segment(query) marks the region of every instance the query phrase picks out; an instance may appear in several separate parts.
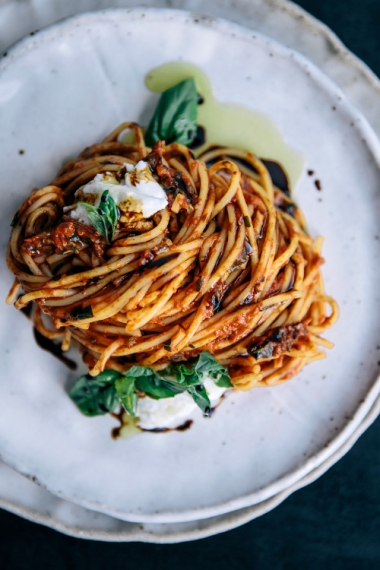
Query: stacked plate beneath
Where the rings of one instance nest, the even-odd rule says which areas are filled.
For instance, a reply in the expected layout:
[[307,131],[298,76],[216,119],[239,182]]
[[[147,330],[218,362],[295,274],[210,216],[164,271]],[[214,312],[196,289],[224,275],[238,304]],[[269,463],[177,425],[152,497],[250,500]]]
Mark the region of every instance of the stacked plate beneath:
[[[296,195],[310,222],[311,232],[326,234],[327,287],[342,305],[342,319],[330,336],[338,344],[325,362],[317,363],[286,387],[229,397],[207,428],[201,420],[186,434],[143,435],[134,441],[107,442],[108,419],[89,426],[85,418],[77,418],[61,391],[66,379],[49,388],[40,410],[35,405],[36,392],[19,382],[17,409],[9,406],[15,393],[3,385],[4,402],[8,402],[8,417],[3,413],[0,428],[0,450],[4,459],[20,471],[38,479],[55,493],[83,506],[56,497],[2,465],[0,482],[4,508],[78,536],[115,540],[177,541],[196,538],[231,528],[274,507],[291,492],[314,479],[345,453],[378,413],[379,384],[375,382],[377,364],[374,351],[379,332],[374,309],[377,274],[372,274],[371,259],[377,254],[375,210],[379,152],[377,140],[363,118],[352,108],[341,92],[304,59],[262,36],[229,24],[172,12],[141,11],[86,17],[25,41],[4,65],[0,83],[4,106],[13,89],[20,89],[22,106],[9,112],[21,112],[38,81],[55,91],[47,77],[59,62],[59,72],[65,74],[65,59],[56,59],[59,51],[69,64],[90,48],[96,75],[86,75],[90,86],[103,74],[105,97],[91,98],[91,106],[104,104],[104,116],[95,125],[84,111],[87,122],[74,144],[80,148],[104,129],[124,119],[135,119],[143,108],[130,100],[122,102],[122,93],[127,93],[127,82],[119,78],[119,87],[108,90],[114,72],[107,63],[110,28],[118,26],[114,47],[124,33],[126,47],[130,36],[145,37],[140,72],[126,61],[125,68],[136,85],[151,67],[181,58],[199,64],[209,76],[218,99],[250,105],[271,116],[292,145],[302,149],[309,165],[323,181],[323,191],[320,196],[311,179],[304,177]],[[378,85],[369,72],[355,60],[327,57],[322,39],[303,42],[310,28],[321,30],[313,19],[297,20],[297,9],[281,2],[273,5],[240,2],[233,14],[257,30],[269,31],[276,39],[304,51],[334,78],[338,76],[345,93],[360,107],[377,114],[365,104],[375,96]],[[20,145],[27,148],[26,156],[14,167],[26,173],[13,203],[6,202],[6,215],[37,178],[47,177],[47,166],[33,159],[33,149],[29,146],[30,126],[16,130],[15,143],[7,141],[10,162]],[[168,501],[152,495],[145,504],[134,497],[138,482],[146,496],[152,486],[151,478],[141,478],[152,457],[161,484],[172,478],[181,448],[187,449],[179,464],[189,463]],[[31,375],[38,379],[38,390],[64,374],[47,354],[37,358],[30,347]],[[54,147],[58,160],[73,138],[66,124],[71,105],[67,102],[56,127],[62,129],[60,148]],[[100,468],[99,477],[92,480],[90,493],[79,475],[68,484],[68,466],[74,475],[86,472],[82,464],[98,453],[102,461],[90,465],[87,475]],[[4,35],[10,43],[20,31],[7,25],[20,6],[15,3],[2,7]],[[120,466],[133,467],[133,459],[142,461],[131,476],[132,487],[129,491],[118,476]],[[160,40],[159,54],[149,49],[149,37],[158,37],[162,28],[171,28],[170,41]],[[81,438],[77,451],[90,455],[60,454],[58,442],[69,442],[73,449]],[[36,19],[36,28],[47,23],[48,12],[33,11],[33,1],[29,8]],[[364,229],[354,244],[350,230],[358,215]],[[7,435],[19,415],[28,424],[15,435]],[[22,321],[8,311],[3,323],[14,328]],[[31,62],[39,70],[38,80],[26,82]],[[19,374],[14,355],[7,362],[11,378]],[[107,476],[118,492],[103,493],[102,483]],[[362,182],[365,199],[355,202],[354,190]],[[17,340],[27,346],[31,335],[24,329]],[[57,395],[63,403],[58,411],[63,431],[57,430]],[[189,488],[189,473],[195,483],[184,500],[181,488]],[[360,90],[353,87],[353,77],[364,77]],[[36,439],[47,428],[49,435],[40,446]],[[48,169],[56,167],[54,153],[48,156]],[[104,513],[113,514],[115,518],[84,509],[84,505]],[[201,480],[204,494],[194,501]],[[227,467],[231,462],[238,467],[225,476]],[[195,441],[203,441],[203,451],[195,450]],[[229,69],[229,86],[225,81],[223,67]],[[27,451],[34,442],[33,462]],[[72,99],[71,110],[82,105]],[[359,340],[354,330],[366,331]],[[360,261],[354,268],[349,255]],[[108,456],[108,471],[101,465]],[[322,29],[329,42],[337,42]],[[68,441],[65,420],[70,424]],[[121,522],[118,517],[138,522]],[[202,461],[211,458],[204,469]]]

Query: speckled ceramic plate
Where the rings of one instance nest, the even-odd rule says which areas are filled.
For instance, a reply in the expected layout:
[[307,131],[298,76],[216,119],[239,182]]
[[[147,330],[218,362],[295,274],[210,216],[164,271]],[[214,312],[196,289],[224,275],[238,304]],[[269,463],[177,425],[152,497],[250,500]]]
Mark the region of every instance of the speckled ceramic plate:
[[[0,449],[3,458],[20,471],[35,477],[54,493],[88,507],[133,521],[172,522],[205,518],[258,503],[285,489],[329,458],[351,436],[377,397],[375,349],[379,326],[375,320],[378,277],[372,262],[377,253],[376,226],[379,144],[364,120],[351,108],[341,92],[305,60],[268,39],[225,22],[203,20],[196,22],[189,15],[166,11],[124,11],[83,17],[60,24],[18,45],[1,64],[0,86],[1,110],[7,122],[2,133],[4,185],[12,194],[4,201],[2,229],[27,188],[48,179],[66,155],[75,152],[129,114],[138,119],[149,94],[143,89],[143,76],[152,66],[181,57],[201,66],[209,76],[219,99],[248,105],[271,116],[292,145],[303,150],[309,164],[323,182],[322,194],[306,176],[298,189],[298,198],[309,219],[312,231],[326,235],[327,289],[341,302],[343,316],[329,337],[338,344],[325,362],[316,363],[295,380],[276,389],[234,395],[225,402],[211,422],[197,421],[190,432],[157,435],[145,434],[128,441],[111,442],[109,435],[112,419],[89,420],[80,416],[64,394],[67,372],[32,345],[30,332],[21,315],[1,310],[2,357],[7,372],[0,388]],[[130,58],[136,39],[147,48]],[[12,350],[16,343],[24,347],[23,358]],[[354,230],[359,219],[362,230],[358,236]],[[4,246],[7,236],[3,228],[0,241]],[[154,37],[159,37],[159,50],[155,48]],[[224,81],[226,68],[229,72],[229,82]],[[1,273],[5,290],[6,272]],[[17,155],[21,146],[26,153]],[[247,64],[235,66],[237,60]],[[165,27],[165,39],[160,33]]]
[[27,519],[50,527],[63,533],[80,538],[116,542],[138,541],[154,543],[175,543],[203,538],[235,528],[270,511],[281,503],[293,492],[313,482],[342,457],[376,418],[380,410],[380,397],[378,397],[368,414],[353,433],[340,448],[316,468],[299,480],[279,493],[255,505],[210,518],[185,522],[169,523],[134,523],[120,520],[114,517],[88,509],[55,496],[29,479],[21,475],[0,461],[0,504],[2,508]]

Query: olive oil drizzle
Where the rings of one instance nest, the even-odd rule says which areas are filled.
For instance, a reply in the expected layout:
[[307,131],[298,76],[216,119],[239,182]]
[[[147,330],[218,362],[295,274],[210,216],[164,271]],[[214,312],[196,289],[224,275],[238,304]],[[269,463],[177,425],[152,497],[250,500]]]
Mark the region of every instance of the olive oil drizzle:
[[198,123],[199,127],[196,139],[191,146],[197,155],[202,154],[210,146],[220,146],[231,147],[252,152],[261,158],[281,165],[286,174],[293,191],[304,170],[305,161],[303,155],[288,144],[283,135],[271,118],[264,114],[244,106],[233,104],[220,103],[213,94],[210,81],[205,73],[198,67],[190,63],[182,62],[170,62],[149,71],[145,78],[145,85],[150,91],[159,93],[188,78],[193,77],[196,83],[198,95]]

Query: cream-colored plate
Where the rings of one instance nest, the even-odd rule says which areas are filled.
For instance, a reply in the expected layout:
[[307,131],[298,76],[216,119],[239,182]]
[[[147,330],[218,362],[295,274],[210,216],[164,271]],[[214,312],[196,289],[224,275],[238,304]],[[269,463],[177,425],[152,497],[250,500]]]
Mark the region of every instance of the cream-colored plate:
[[356,441],[377,417],[380,411],[380,399],[379,397],[366,417],[353,434],[339,450],[317,468],[300,480],[280,493],[256,505],[212,518],[180,523],[158,524],[131,523],[90,510],[55,496],[13,470],[4,463],[0,463],[0,507],[34,522],[48,526],[63,533],[80,538],[113,542],[123,542],[136,541],[156,543],[176,543],[204,538],[238,527],[270,511],[280,504],[292,493],[316,480],[349,451]]

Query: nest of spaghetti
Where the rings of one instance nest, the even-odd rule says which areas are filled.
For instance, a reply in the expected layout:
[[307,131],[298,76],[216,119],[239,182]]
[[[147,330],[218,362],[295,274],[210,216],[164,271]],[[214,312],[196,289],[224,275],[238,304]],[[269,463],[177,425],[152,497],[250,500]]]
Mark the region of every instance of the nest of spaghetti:
[[[233,387],[242,390],[277,384],[289,380],[307,364],[325,356],[323,349],[332,347],[332,343],[320,336],[338,319],[337,302],[325,293],[321,271],[322,238],[312,239],[306,231],[304,217],[288,194],[275,187],[264,164],[250,153],[230,148],[212,149],[196,159],[190,148],[177,144],[156,143],[152,149],[145,146],[142,131],[135,123],[126,123],[115,130],[101,143],[89,147],[63,168],[49,186],[34,190],[15,215],[7,256],[8,266],[16,278],[8,298],[19,310],[33,302],[35,326],[42,335],[61,343],[65,351],[73,340],[78,344],[90,374],[95,376],[106,368],[122,372],[137,364],[163,371],[171,362],[194,361],[201,352],[207,351],[229,370]],[[125,173],[126,164],[135,165],[142,160],[147,163],[154,178],[166,192],[168,205],[150,217],[120,211],[115,231],[110,243],[94,228],[70,217],[66,212],[75,204],[80,189],[98,174],[109,173],[117,179]],[[132,145],[120,142],[120,134],[128,128],[134,131],[135,141]]]

